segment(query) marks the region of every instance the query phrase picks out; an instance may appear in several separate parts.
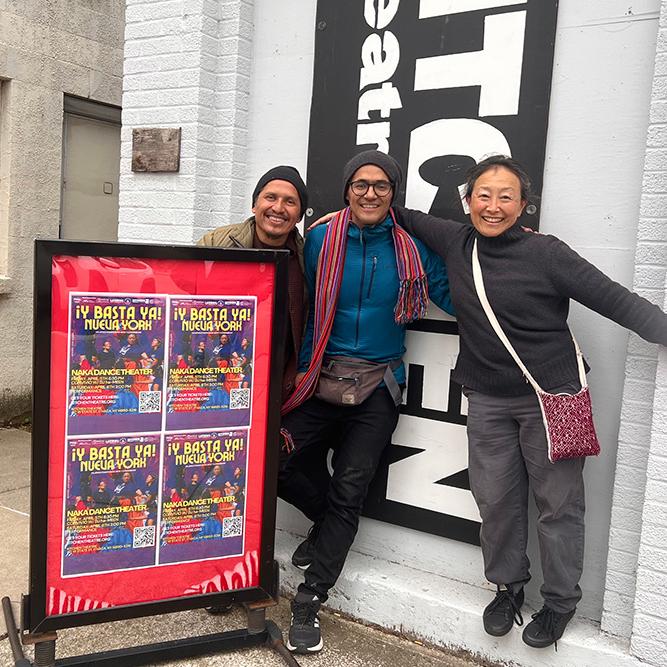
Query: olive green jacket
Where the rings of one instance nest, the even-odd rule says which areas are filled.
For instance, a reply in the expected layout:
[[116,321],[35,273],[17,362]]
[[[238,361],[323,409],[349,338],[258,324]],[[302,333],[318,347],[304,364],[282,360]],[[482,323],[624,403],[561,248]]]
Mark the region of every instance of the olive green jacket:
[[[251,216],[241,223],[222,226],[204,234],[204,236],[197,241],[197,246],[218,247],[226,247],[253,248],[253,243],[256,225],[254,216]],[[303,257],[304,239],[297,229],[295,229],[295,242],[302,271],[304,270]]]
[[[253,249],[256,224],[253,215],[241,223],[219,227],[207,233],[196,242],[198,246]],[[290,311],[290,319],[292,323],[292,331],[293,351],[284,371],[283,380],[283,401],[287,398],[294,388],[297,362],[299,355],[303,331],[294,331],[294,322]],[[303,273],[304,267],[303,258],[304,240],[299,231],[295,229],[295,242],[299,264]],[[304,293],[302,319],[305,326],[307,320],[308,298],[304,279]]]

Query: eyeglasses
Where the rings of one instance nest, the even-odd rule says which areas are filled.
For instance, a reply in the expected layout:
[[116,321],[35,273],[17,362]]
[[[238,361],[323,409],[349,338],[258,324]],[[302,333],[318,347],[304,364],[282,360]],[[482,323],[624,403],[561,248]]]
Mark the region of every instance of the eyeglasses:
[[350,182],[350,187],[355,195],[362,196],[366,194],[370,187],[373,187],[375,194],[379,197],[383,197],[390,193],[393,187],[392,183],[383,180],[372,182],[362,180]]

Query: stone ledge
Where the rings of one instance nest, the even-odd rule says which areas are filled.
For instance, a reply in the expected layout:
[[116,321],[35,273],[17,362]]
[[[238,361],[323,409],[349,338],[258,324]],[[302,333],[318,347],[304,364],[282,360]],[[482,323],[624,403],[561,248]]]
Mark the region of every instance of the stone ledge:
[[[483,608],[490,600],[490,591],[352,551],[349,555],[345,568],[326,605],[361,621],[424,640],[429,643],[452,650],[463,650],[475,656],[494,663],[528,667],[640,667],[648,665],[628,653],[628,643],[600,632],[599,624],[577,618],[570,624],[556,651],[552,648],[541,650],[529,648],[522,641],[519,627],[501,639],[492,637],[484,633],[481,616]],[[303,537],[277,529],[275,555],[280,564],[281,589],[292,596],[302,579],[302,572],[290,564],[291,554]],[[524,606],[524,620],[529,620],[534,610]]]

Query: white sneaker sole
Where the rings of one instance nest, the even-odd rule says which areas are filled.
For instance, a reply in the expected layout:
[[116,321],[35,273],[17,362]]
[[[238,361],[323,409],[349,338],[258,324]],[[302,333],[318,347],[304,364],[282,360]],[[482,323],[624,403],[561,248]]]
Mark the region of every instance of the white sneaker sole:
[[286,646],[289,651],[295,653],[307,655],[307,654],[319,652],[323,647],[323,642],[322,638],[317,645],[312,647],[298,646],[295,647],[290,644],[289,638],[286,642]]

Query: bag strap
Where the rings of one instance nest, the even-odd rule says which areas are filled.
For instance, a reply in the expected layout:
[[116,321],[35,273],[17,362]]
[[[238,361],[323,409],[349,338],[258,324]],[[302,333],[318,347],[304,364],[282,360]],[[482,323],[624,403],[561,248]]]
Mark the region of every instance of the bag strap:
[[[396,406],[400,406],[402,402],[402,392],[393,372],[391,361],[387,366],[383,378],[385,384]],[[399,364],[400,366],[400,360],[398,360]]]
[[[487,297],[484,285],[481,268],[479,261],[477,247],[477,239],[475,239],[472,254],[472,267],[475,286],[480,302],[491,325],[497,335],[521,370],[525,377],[536,392],[545,393],[537,382],[525,366],[507,337],[496,317]],[[577,360],[580,384],[582,388],[587,387],[587,382],[582,353],[576,340],[571,333],[575,349]]]

